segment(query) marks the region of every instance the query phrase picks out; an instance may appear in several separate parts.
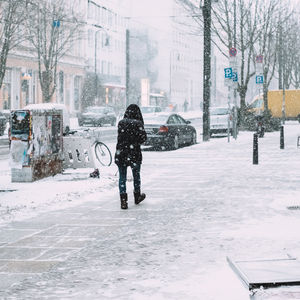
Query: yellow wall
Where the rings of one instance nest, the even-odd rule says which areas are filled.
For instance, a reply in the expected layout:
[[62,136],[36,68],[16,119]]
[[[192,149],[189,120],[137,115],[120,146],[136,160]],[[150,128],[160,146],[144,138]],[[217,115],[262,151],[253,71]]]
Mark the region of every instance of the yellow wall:
[[[286,90],[285,93],[285,110],[286,118],[296,118],[300,113],[300,90]],[[269,108],[271,111],[273,116],[276,117],[281,118],[282,116],[282,110],[283,92],[282,90],[278,90],[276,91],[269,91],[268,94],[268,104]]]

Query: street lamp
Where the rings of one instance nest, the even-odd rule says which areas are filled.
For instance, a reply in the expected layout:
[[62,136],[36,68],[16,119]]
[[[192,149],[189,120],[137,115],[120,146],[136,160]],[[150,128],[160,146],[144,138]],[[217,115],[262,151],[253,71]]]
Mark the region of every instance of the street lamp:
[[[98,39],[98,34],[99,32],[104,30],[106,33],[106,29],[99,25],[93,24],[94,27],[99,28],[99,29],[95,31],[95,35],[94,56],[94,64],[95,82],[95,99],[94,104],[96,104],[96,102],[98,99],[98,83],[97,66],[97,57]],[[109,44],[109,40],[107,36],[105,43],[105,46],[108,46]]]
[[97,101],[98,103],[98,83],[97,66],[97,53],[98,39],[97,39],[99,31],[101,31],[101,29],[95,31],[95,39],[94,60],[94,64],[95,80],[95,102],[94,104],[95,106]]

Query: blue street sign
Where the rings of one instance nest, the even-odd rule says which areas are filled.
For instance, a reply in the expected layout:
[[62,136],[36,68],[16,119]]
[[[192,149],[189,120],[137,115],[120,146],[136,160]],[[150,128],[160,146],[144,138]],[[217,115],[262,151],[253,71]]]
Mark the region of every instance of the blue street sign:
[[224,70],[225,74],[225,78],[232,78],[233,74],[232,68],[225,68]]
[[237,72],[233,72],[232,74],[232,78],[233,82],[237,82],[238,80],[238,73]]
[[264,83],[264,79],[263,75],[259,75],[257,76],[256,77],[256,84],[263,84]]
[[53,20],[53,27],[58,27],[56,28],[60,27],[60,20]]

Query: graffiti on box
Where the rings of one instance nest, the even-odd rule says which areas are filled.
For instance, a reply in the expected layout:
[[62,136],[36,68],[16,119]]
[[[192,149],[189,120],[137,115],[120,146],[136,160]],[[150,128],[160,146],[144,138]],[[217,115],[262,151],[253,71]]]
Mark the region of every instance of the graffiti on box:
[[15,168],[23,168],[21,167],[30,165],[31,159],[37,159],[54,154],[58,154],[62,149],[62,115],[52,113],[51,115],[43,113],[36,114],[22,111],[15,111],[15,117],[12,122],[11,140],[10,161],[11,166]]

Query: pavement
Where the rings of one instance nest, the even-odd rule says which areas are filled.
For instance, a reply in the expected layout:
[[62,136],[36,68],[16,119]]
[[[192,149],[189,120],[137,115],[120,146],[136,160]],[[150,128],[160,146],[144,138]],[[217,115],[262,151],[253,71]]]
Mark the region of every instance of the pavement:
[[225,137],[214,138],[210,141],[172,151],[143,151],[142,183],[147,196],[146,200],[138,206],[133,205],[131,182],[128,186],[129,207],[127,211],[120,210],[116,181],[102,194],[90,194],[77,205],[54,210],[38,212],[34,217],[21,220],[15,220],[2,225],[0,229],[0,299],[195,299],[212,300],[275,299],[300,299],[300,288],[260,290],[251,295],[226,263],[226,256],[242,259],[273,258],[292,256],[298,257],[300,253],[299,227],[300,223],[300,212],[297,208],[300,198],[300,151],[295,144],[300,128],[299,123],[289,122],[285,128],[285,149],[279,149],[279,132],[267,133],[259,142],[259,165],[252,165],[252,147],[253,133],[241,132],[236,140],[231,139],[230,144]]

